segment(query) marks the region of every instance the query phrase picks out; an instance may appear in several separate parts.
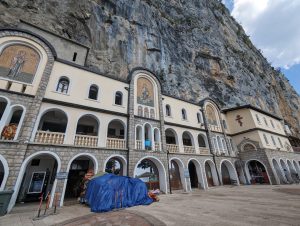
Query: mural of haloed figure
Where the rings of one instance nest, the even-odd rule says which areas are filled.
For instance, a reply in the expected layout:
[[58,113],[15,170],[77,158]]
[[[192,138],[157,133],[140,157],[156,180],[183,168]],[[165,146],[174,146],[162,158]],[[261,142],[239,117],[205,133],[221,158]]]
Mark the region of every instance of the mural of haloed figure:
[[152,107],[154,107],[154,97],[153,86],[151,82],[147,79],[143,78],[139,78],[137,82],[137,103],[139,104],[146,105]]
[[37,69],[38,64],[40,60],[39,54],[33,49],[23,45],[13,45],[9,46],[2,50],[0,57],[0,76],[9,79],[27,83],[32,83],[35,74]]

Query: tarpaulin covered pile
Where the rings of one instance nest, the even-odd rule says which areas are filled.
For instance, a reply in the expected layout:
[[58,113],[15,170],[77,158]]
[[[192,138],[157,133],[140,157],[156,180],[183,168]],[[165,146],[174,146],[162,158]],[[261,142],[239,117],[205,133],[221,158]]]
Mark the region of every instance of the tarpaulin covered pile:
[[117,176],[113,174],[105,174],[105,175],[92,179],[88,184],[86,195],[86,200],[87,204],[91,207],[91,212],[104,212],[109,211],[113,209],[121,208],[130,207],[138,205],[150,205],[153,201],[148,195],[148,191],[146,186],[144,182],[139,179],[122,176]]

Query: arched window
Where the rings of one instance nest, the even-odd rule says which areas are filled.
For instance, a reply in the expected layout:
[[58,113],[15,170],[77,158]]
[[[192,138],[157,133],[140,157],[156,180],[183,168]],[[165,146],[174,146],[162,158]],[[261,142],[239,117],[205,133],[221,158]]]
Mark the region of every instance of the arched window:
[[273,136],[271,136],[272,141],[274,146],[276,146],[276,142]]
[[98,86],[94,85],[91,85],[89,91],[89,93],[88,98],[90,99],[97,100],[98,98]]
[[201,134],[199,134],[198,137],[198,143],[199,147],[206,147],[205,136]]
[[267,138],[266,134],[263,134],[264,139],[267,145],[269,145],[269,142]]
[[219,151],[223,149],[222,146],[221,138],[218,136],[217,135],[217,139],[218,149]]
[[150,109],[150,118],[154,119],[155,117],[155,113],[154,109]]
[[22,122],[21,120],[24,113],[24,109],[22,107],[18,106],[14,106],[11,111],[9,118],[1,133],[1,139],[8,140],[12,140],[17,138],[18,134],[17,134]]
[[4,113],[7,107],[8,103],[6,99],[0,97],[0,120],[1,120]]
[[280,143],[281,148],[283,148],[283,145],[280,138],[278,136],[279,145]]
[[143,110],[142,106],[138,106],[138,116],[141,116],[142,118],[143,114]]
[[265,117],[263,118],[266,126],[268,126],[268,123]]
[[117,91],[115,95],[115,104],[118,105],[122,105],[123,103],[122,104],[123,100],[122,102],[123,96],[122,92],[118,91]]
[[184,109],[182,109],[182,118],[183,120],[187,120],[186,110]]
[[256,119],[259,124],[261,123],[260,119],[257,113],[256,115]]
[[170,105],[166,105],[165,109],[166,107],[166,116],[169,116],[170,118],[171,114],[171,110]]
[[275,128],[274,124],[272,120],[270,120],[270,122],[273,128]]
[[227,151],[227,147],[226,143],[224,139],[222,139],[222,144],[224,152],[225,151]]
[[144,109],[144,117],[149,118],[149,110],[146,106]]
[[202,116],[202,115],[199,111],[197,114],[197,119],[198,123],[203,123]]
[[60,78],[58,83],[57,86],[56,91],[64,94],[67,94],[69,89],[69,83],[70,83],[68,78],[64,77]]

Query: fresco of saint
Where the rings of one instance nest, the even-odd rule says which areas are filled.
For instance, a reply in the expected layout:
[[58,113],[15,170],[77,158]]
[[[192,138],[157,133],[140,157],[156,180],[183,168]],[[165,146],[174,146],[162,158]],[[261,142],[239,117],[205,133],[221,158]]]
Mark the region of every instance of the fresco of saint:
[[143,78],[139,78],[137,82],[137,100],[138,104],[146,105],[152,107],[154,107],[154,95],[153,86],[151,82],[147,79]]
[[33,49],[23,45],[12,45],[3,49],[0,55],[0,76],[8,79],[28,83],[32,83],[40,60],[39,54]]

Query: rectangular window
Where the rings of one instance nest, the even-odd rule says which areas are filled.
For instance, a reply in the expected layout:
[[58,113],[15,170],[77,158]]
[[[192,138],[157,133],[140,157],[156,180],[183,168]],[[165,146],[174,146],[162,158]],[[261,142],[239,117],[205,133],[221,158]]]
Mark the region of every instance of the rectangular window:
[[77,52],[74,52],[73,57],[73,62],[75,62],[77,58]]

